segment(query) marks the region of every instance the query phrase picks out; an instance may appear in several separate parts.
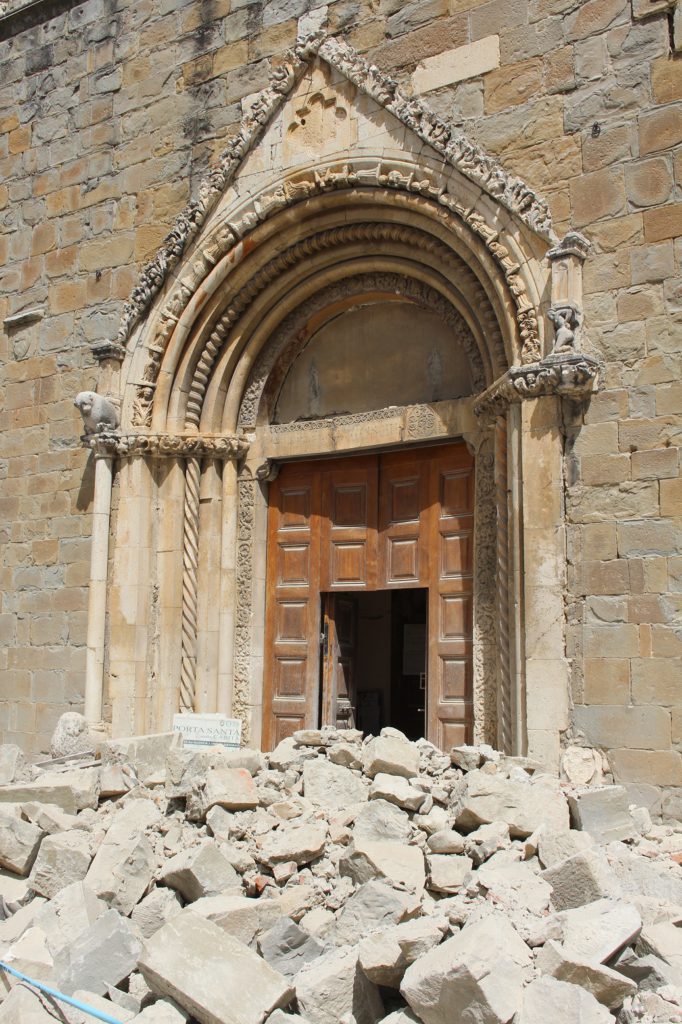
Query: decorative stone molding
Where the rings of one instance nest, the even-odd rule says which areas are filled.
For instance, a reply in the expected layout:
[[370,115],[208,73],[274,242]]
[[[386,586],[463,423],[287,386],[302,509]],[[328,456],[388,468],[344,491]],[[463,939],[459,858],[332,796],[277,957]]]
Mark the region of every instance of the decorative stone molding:
[[236,569],[236,598],[235,621],[234,664],[232,715],[242,720],[242,741],[248,744],[249,726],[248,712],[251,703],[252,647],[252,636],[254,537],[256,492],[259,483],[247,467],[243,467],[238,480],[238,503]]
[[489,431],[478,442],[475,455],[474,619],[473,638],[473,678],[474,742],[496,745],[498,741],[497,704],[498,653],[497,648],[497,523],[494,444],[492,435]]
[[230,435],[217,436],[203,435],[183,435],[139,433],[122,434],[115,431],[101,431],[95,434],[84,434],[81,439],[84,444],[97,452],[110,456],[130,457],[136,455],[142,456],[183,458],[206,457],[224,460],[240,460],[248,453],[249,444],[244,438]]
[[[134,325],[143,315],[181,257],[189,242],[194,239],[245,157],[311,62],[317,55],[393,115],[442,156],[446,164],[455,169],[517,217],[534,232],[549,241],[555,240],[548,204],[520,179],[506,172],[500,164],[436,114],[421,99],[404,95],[395,81],[368,63],[346,44],[317,32],[306,39],[300,40],[281,65],[272,71],[270,84],[250,104],[237,132],[221,155],[217,164],[200,183],[197,195],[180,214],[156,256],[143,268],[138,282],[124,308],[117,341],[124,346]],[[236,230],[234,224],[223,227],[223,242],[229,248],[279,206],[307,198],[311,193],[306,182],[298,182],[287,192],[281,187],[273,196],[261,198],[249,219]],[[216,261],[215,254],[205,249],[198,258],[205,274]],[[343,184],[327,182],[327,187],[352,187],[347,179]],[[411,186],[417,192],[419,181],[412,181]]]
[[554,395],[580,401],[585,399],[593,392],[600,366],[596,359],[581,353],[570,355],[557,352],[534,364],[512,367],[477,399],[474,405],[474,411],[481,420],[493,419],[503,414],[510,403],[543,396]]

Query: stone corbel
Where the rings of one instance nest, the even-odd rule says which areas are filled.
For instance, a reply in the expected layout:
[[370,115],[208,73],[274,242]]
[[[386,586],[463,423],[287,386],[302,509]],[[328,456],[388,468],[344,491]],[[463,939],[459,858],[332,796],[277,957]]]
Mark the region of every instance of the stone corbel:
[[278,461],[268,458],[256,468],[255,474],[257,479],[262,482],[271,483],[276,479],[279,473],[280,465]]
[[546,396],[557,396],[579,401],[583,400],[593,391],[600,364],[594,358],[578,352],[554,352],[544,359],[536,363],[512,367],[490,387],[480,395],[474,406],[474,411],[481,421],[486,422],[504,414],[508,405],[522,400]]

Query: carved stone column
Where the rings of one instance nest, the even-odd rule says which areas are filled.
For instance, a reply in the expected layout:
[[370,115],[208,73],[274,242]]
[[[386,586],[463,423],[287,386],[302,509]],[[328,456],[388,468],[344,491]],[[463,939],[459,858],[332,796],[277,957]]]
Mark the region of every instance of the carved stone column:
[[91,727],[101,728],[103,700],[107,586],[110,517],[113,473],[113,453],[94,442],[95,476],[92,523],[90,572],[88,602],[88,615],[84,714]]
[[496,685],[498,674],[498,662],[496,626],[497,544],[494,441],[492,432],[485,432],[475,450],[474,578],[473,673],[474,743],[497,743],[497,702]]

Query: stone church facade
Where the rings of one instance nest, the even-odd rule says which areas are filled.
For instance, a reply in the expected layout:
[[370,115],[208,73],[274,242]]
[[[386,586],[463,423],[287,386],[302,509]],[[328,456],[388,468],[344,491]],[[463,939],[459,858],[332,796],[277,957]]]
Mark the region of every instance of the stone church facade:
[[677,814],[682,774],[682,482],[678,471],[682,396],[682,10],[667,0],[420,0],[313,4],[306,0],[143,0],[137,2],[42,0],[28,8],[10,0],[0,17],[2,88],[0,340],[2,568],[0,728],[3,741],[43,750],[59,714],[72,707],[117,736],[168,729],[177,710],[219,711],[241,719],[248,743],[270,747],[295,729],[328,723],[373,730],[389,724],[438,743],[487,742],[555,766],[567,743],[603,748],[613,774],[656,813]]

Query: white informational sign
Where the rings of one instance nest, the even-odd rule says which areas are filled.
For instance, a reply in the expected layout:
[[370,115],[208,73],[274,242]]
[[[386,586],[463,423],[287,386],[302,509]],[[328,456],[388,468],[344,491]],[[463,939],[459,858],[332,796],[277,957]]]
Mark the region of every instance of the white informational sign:
[[182,734],[184,747],[197,749],[219,745],[233,749],[239,749],[241,745],[241,733],[242,725],[241,720],[229,718],[222,714],[216,713],[179,713],[174,715],[173,726],[173,731]]

